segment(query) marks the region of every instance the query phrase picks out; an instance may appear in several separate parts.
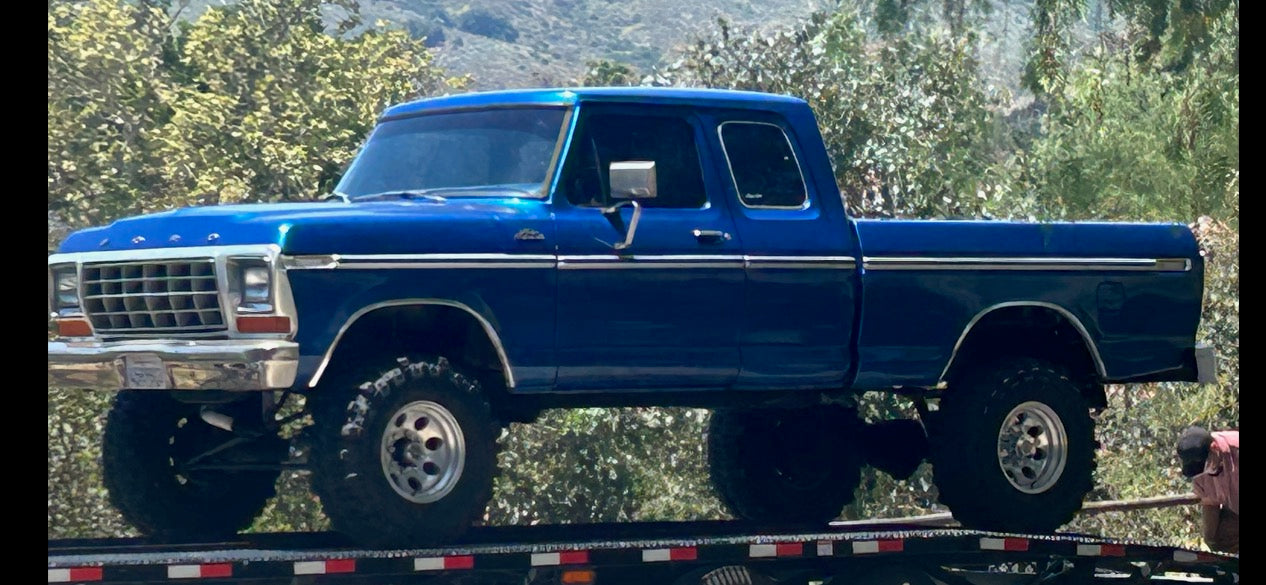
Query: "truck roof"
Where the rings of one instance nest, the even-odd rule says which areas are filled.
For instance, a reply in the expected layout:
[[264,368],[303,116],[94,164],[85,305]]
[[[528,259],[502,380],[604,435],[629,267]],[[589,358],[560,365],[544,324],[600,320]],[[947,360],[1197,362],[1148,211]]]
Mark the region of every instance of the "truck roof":
[[572,105],[581,102],[631,102],[641,104],[662,104],[727,106],[751,109],[782,110],[808,106],[804,100],[793,96],[734,90],[687,88],[641,87],[583,87],[579,88],[555,88],[521,89],[481,92],[427,98],[391,106],[384,111],[383,118],[389,118],[414,114],[433,109],[472,108],[489,106]]

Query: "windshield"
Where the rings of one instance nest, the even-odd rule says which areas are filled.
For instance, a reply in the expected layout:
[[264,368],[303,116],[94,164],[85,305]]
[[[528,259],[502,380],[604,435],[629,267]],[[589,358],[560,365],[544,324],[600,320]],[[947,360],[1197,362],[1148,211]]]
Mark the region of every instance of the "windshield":
[[540,196],[559,140],[565,109],[556,108],[514,108],[432,114],[386,121],[378,125],[335,190],[352,198],[393,193],[433,192],[444,197],[486,195],[500,187]]

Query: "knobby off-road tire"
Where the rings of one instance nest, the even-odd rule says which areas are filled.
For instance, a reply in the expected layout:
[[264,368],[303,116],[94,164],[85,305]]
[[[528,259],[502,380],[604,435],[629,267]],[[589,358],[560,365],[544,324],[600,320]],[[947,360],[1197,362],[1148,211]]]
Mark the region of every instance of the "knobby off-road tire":
[[1069,522],[1081,508],[1085,495],[1092,489],[1097,444],[1094,438],[1094,423],[1079,387],[1064,367],[1040,359],[1010,358],[964,377],[944,393],[932,432],[932,463],[941,503],[949,507],[955,518],[967,528],[1015,532],[1048,533]]
[[860,480],[862,457],[853,440],[857,431],[856,413],[847,409],[823,406],[802,409],[718,410],[712,413],[707,441],[711,480],[723,503],[737,517],[753,521],[825,523],[837,517],[844,506],[852,502]]
[[474,378],[463,374],[443,358],[413,360],[399,357],[395,366],[365,377],[358,383],[335,383],[316,389],[309,399],[314,423],[312,433],[313,488],[334,528],[362,544],[374,546],[424,546],[445,543],[458,537],[483,515],[491,495],[500,427],[490,414],[490,407]]
[[[146,535],[175,540],[201,539],[229,536],[249,526],[273,495],[280,469],[253,471],[185,471],[180,468],[182,463],[233,438],[233,434],[201,421],[198,405],[181,403],[162,391],[119,391],[106,420],[103,442],[103,479],[110,501],[129,523]],[[213,461],[230,463],[236,451],[228,449]],[[241,407],[259,409],[259,403],[249,398]]]

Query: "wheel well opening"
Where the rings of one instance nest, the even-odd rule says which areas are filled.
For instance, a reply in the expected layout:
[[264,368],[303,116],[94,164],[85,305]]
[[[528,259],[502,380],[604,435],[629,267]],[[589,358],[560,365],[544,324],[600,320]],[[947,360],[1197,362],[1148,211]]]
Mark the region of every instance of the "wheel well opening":
[[464,309],[445,305],[405,305],[377,309],[360,316],[336,342],[337,346],[321,379],[322,383],[339,378],[345,374],[401,356],[412,355],[443,356],[469,374],[476,376],[491,396],[507,387],[508,383],[500,356],[491,338],[477,318]]
[[1094,407],[1107,406],[1098,368],[1087,341],[1069,318],[1058,310],[1049,307],[1025,305],[999,308],[983,316],[973,325],[953,357],[944,379],[952,387],[957,379],[983,363],[1001,358],[1022,356],[1049,360],[1064,365],[1077,380],[1087,401]]

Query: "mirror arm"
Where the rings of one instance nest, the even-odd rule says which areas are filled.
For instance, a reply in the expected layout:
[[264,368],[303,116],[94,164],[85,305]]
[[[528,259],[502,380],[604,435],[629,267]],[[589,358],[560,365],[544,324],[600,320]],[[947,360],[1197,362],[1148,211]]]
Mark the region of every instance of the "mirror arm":
[[619,250],[627,249],[633,242],[636,230],[641,213],[642,207],[638,201],[634,200],[625,200],[606,208],[602,212],[609,220],[613,215],[618,217],[619,209],[625,206],[632,206],[633,212],[628,229],[623,242],[618,242],[613,245],[614,249]]

